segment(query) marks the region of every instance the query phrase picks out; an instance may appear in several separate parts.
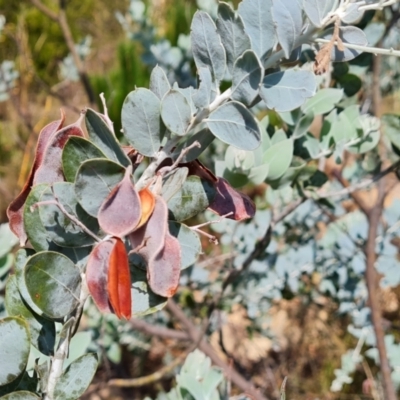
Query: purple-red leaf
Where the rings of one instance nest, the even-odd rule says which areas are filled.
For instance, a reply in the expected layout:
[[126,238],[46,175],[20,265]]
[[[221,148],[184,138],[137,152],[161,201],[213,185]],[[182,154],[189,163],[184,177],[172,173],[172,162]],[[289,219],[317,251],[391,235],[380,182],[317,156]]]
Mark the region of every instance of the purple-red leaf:
[[108,293],[107,290],[108,274],[110,255],[115,244],[115,240],[107,240],[99,243],[92,251],[89,257],[86,269],[86,280],[89,291],[95,303],[101,312],[111,312]]
[[131,310],[132,306],[131,295],[131,281],[128,258],[125,246],[121,239],[117,238],[114,238],[114,245],[111,252],[109,262],[107,289],[110,301],[116,315],[120,318],[124,318],[128,320],[131,318],[132,311]]
[[142,212],[141,209],[140,198],[131,180],[132,167],[130,165],[126,170],[124,178],[110,193],[104,201],[101,206],[98,213],[98,219],[100,227],[109,234],[118,237],[124,237],[135,229],[140,221]]
[[64,122],[65,116],[62,112],[61,119],[50,123],[42,129],[39,135],[35,153],[35,156],[33,164],[27,180],[22,190],[16,198],[11,203],[7,209],[7,214],[9,221],[11,230],[16,234],[20,241],[20,245],[24,246],[27,240],[27,236],[24,228],[23,219],[23,208],[26,200],[31,190],[36,172],[42,163],[47,145],[56,132],[60,130]]
[[165,238],[164,246],[158,254],[149,261],[147,268],[147,273],[149,285],[153,292],[164,297],[172,297],[178,289],[181,267],[181,248],[178,239],[172,236],[168,231]]
[[239,221],[253,217],[256,210],[255,205],[251,199],[246,195],[232,188],[226,180],[222,178],[218,178],[218,181],[215,186],[216,188],[216,195],[212,203],[208,208],[220,216],[222,216],[231,212],[233,213],[226,217],[232,219]]

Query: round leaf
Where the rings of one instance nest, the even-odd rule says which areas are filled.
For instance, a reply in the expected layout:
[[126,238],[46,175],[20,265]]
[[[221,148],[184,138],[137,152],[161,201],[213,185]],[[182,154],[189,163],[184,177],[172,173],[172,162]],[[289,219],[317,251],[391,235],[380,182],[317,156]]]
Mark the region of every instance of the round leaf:
[[82,164],[77,173],[75,183],[75,193],[80,204],[86,212],[96,218],[102,204],[114,187],[118,185],[124,177],[125,169],[120,165],[111,161],[103,159],[95,159],[86,161]]
[[124,102],[122,110],[122,123],[124,134],[132,146],[140,153],[145,156],[153,156],[159,151],[161,134],[160,100],[151,90],[140,88],[128,94]]
[[164,97],[161,104],[161,116],[166,127],[172,132],[180,136],[185,135],[187,129],[190,123],[191,119],[191,109],[189,104],[184,95],[179,92],[175,90],[170,90]]
[[289,167],[291,163],[293,156],[293,139],[287,139],[277,143],[269,148],[264,154],[263,159],[267,166],[268,170],[267,180],[275,180],[280,178],[286,171]]
[[238,102],[233,101],[224,104],[211,113],[206,121],[208,127],[213,134],[222,141],[243,150],[254,150],[260,145],[260,132],[258,124],[254,117],[247,108]]
[[95,158],[105,158],[104,153],[96,146],[91,142],[83,138],[76,136],[71,136],[68,140],[63,150],[62,157],[63,170],[65,178],[70,182],[74,182],[76,174],[80,166],[84,161]]
[[215,190],[212,184],[205,180],[201,180],[198,176],[189,176],[179,191],[169,200],[168,205],[169,211],[175,221],[183,221],[192,217],[205,210],[213,199],[215,195]]
[[[39,205],[39,211],[41,223],[47,232],[48,237],[55,243],[60,246],[69,247],[82,247],[94,245],[95,240],[92,236],[88,235],[82,228],[77,225],[64,214],[56,204]],[[83,224],[91,231],[97,235],[99,228],[97,220],[86,213],[77,201],[72,183],[60,182],[54,184],[52,190],[48,187],[43,193],[41,199],[42,202],[57,201],[73,216]]]
[[264,79],[260,91],[260,95],[270,109],[280,112],[293,110],[301,106],[306,100],[314,95],[316,90],[316,82],[314,74],[310,71],[290,69],[289,70],[277,72],[267,75]]
[[55,252],[39,252],[28,259],[24,273],[25,283],[31,299],[40,310],[48,317],[54,319],[62,318],[70,313],[75,309],[79,302],[81,280],[80,275],[80,271],[73,263],[70,259],[63,255]]
[[7,317],[0,320],[0,385],[5,385],[15,380],[24,370],[28,360],[30,349],[30,338],[28,324],[24,319],[16,317]]

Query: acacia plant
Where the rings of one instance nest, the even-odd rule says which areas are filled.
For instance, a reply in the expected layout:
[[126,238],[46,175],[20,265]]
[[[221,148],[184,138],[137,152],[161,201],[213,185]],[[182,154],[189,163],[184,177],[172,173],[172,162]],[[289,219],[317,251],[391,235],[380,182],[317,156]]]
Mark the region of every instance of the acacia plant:
[[[309,197],[324,201],[319,189],[327,180],[317,161],[332,156],[339,162],[345,151],[358,155],[373,151],[380,139],[380,122],[377,117],[361,112],[358,104],[337,107],[344,95],[341,88],[323,88],[322,78],[331,67],[331,62],[348,62],[364,52],[398,55],[396,51],[369,47],[366,33],[354,24],[361,20],[365,12],[391,6],[395,1],[267,0],[243,0],[235,11],[229,3],[219,3],[216,21],[205,10],[195,13],[191,27],[191,48],[198,77],[198,87],[181,87],[170,79],[159,65],[152,70],[149,88],[137,88],[127,96],[122,109],[123,138],[118,140],[105,105],[103,113],[86,108],[75,123],[64,127],[64,116],[44,127],[39,135],[34,162],[26,184],[7,210],[11,229],[19,239],[21,249],[16,254],[15,272],[7,281],[5,305],[8,315],[0,321],[0,393],[10,399],[19,394],[23,399],[77,399],[88,387],[97,369],[97,354],[85,354],[64,368],[71,340],[77,331],[86,301],[90,296],[102,313],[114,313],[121,319],[130,320],[162,309],[179,288],[181,270],[193,265],[202,250],[200,235],[205,235],[216,245],[218,239],[209,233],[207,223],[191,226],[184,224],[208,209],[219,216],[208,222],[217,223],[228,219],[239,221],[254,217],[256,210],[253,200],[235,188],[250,182],[254,184],[265,182],[276,188],[292,186],[297,193],[297,200],[273,219],[265,235],[242,265],[242,270],[262,254],[269,242],[273,226]],[[225,161],[218,161],[215,174],[198,160],[199,156],[216,141],[226,144]],[[33,375],[25,372],[31,345],[50,358],[48,362],[35,365]],[[323,128],[319,137],[307,132],[316,116],[323,116]],[[382,370],[386,399],[394,399],[394,387]],[[268,116],[260,121],[256,118],[262,110],[273,110],[281,123],[272,123]],[[235,269],[224,281],[221,295],[240,271]],[[379,347],[382,368],[387,368],[385,350]],[[315,53],[315,60],[306,62],[310,50]],[[252,391],[254,398],[264,398],[260,393]],[[56,323],[63,325],[56,333]]]

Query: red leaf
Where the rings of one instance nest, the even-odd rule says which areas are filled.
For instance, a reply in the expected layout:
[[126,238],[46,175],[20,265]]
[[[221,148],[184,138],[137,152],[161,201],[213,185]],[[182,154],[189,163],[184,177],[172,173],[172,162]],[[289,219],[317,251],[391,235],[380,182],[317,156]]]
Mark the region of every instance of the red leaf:
[[31,190],[36,172],[42,163],[45,153],[46,147],[50,140],[61,128],[64,122],[65,116],[63,112],[61,114],[61,119],[50,123],[42,129],[39,135],[35,153],[35,156],[33,164],[27,180],[22,190],[16,198],[11,203],[7,209],[7,214],[10,224],[10,228],[20,240],[20,246],[24,246],[27,240],[27,236],[24,228],[23,219],[23,208],[26,200]]
[[101,206],[98,213],[98,219],[100,227],[109,234],[118,237],[123,237],[133,231],[140,221],[141,215],[141,206],[139,196],[131,180],[132,167],[130,165],[126,170],[124,178],[110,193],[104,201]]
[[216,184],[216,195],[212,203],[208,208],[221,216],[232,212],[234,213],[226,217],[232,219],[239,221],[253,217],[256,210],[254,202],[246,195],[232,188],[226,180],[222,178],[218,178],[218,182]]
[[109,262],[107,289],[110,301],[116,315],[120,318],[131,319],[131,282],[128,258],[125,246],[121,239],[117,238],[114,238],[114,246],[111,252]]
[[167,231],[165,239],[164,246],[160,252],[148,262],[147,273],[149,285],[153,292],[164,297],[172,297],[178,289],[181,267],[181,249],[179,241]]
[[184,166],[188,168],[188,175],[193,175],[197,176],[214,184],[217,183],[218,179],[212,172],[212,171],[205,166],[198,160],[196,158],[196,160],[186,163],[179,164],[180,166]]
[[89,291],[95,303],[101,312],[112,312],[109,302],[109,298],[107,290],[108,274],[109,264],[111,251],[112,251],[115,244],[115,240],[101,241],[92,251],[89,257],[86,269],[86,280]]
[[62,151],[69,137],[74,136],[84,137],[84,134],[80,126],[85,115],[82,113],[76,122],[56,132],[49,140],[44,151],[43,158],[34,175],[33,184],[46,183],[52,183],[62,181],[64,181],[64,178],[62,166]]

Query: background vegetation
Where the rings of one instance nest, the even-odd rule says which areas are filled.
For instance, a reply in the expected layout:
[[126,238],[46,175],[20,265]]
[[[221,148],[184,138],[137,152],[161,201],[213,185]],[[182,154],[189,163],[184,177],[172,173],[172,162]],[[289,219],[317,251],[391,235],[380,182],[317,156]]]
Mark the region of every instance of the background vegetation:
[[[0,103],[0,222],[6,222],[5,209],[19,191],[29,172],[40,127],[57,117],[60,106],[65,110],[69,121],[75,120],[81,109],[94,101],[94,107],[100,108],[99,94],[104,92],[112,119],[118,132],[120,128],[120,111],[126,95],[136,87],[148,86],[151,68],[163,60],[162,46],[174,46],[181,52],[181,64],[167,66],[170,72],[189,84],[195,71],[182,34],[189,34],[192,17],[198,6],[194,0],[177,0],[172,3],[162,0],[147,1],[146,20],[134,19],[135,12],[129,12],[130,2],[123,0],[70,0],[66,9],[72,36],[79,47],[93,94],[92,99],[71,66],[70,52],[59,25],[26,0],[14,1],[0,0],[0,9],[6,20],[0,40],[0,61],[13,60],[19,75],[6,100]],[[242,288],[238,285],[236,293],[232,293],[211,322],[210,341],[220,357],[230,363],[244,376],[276,398],[284,377],[288,377],[286,398],[307,399],[377,399],[379,367],[373,357],[346,366],[344,355],[367,351],[371,346],[366,338],[361,339],[347,330],[353,317],[343,309],[343,301],[330,294],[330,288],[319,290],[323,275],[320,271],[303,270],[295,278],[302,284],[296,290],[289,281],[279,289],[280,295],[271,297],[265,312],[252,314],[248,304],[243,305]],[[215,229],[222,244],[220,248],[210,245],[205,239],[203,245],[205,254],[187,276],[188,287],[179,293],[178,300],[189,316],[182,316],[172,307],[146,318],[148,325],[142,325],[140,319],[126,325],[109,316],[103,316],[90,306],[83,317],[82,330],[75,338],[78,354],[88,349],[98,351],[102,356],[101,365],[92,384],[84,398],[133,398],[156,397],[159,392],[168,391],[175,383],[175,375],[187,354],[185,338],[161,333],[149,337],[150,326],[163,325],[164,329],[185,327],[185,317],[199,325],[209,312],[208,307],[217,291],[208,287],[230,260],[234,247],[227,251],[233,236],[242,242],[248,231],[235,232],[228,239],[227,234],[235,229],[228,223]],[[399,62],[366,55],[354,62],[352,71],[360,71],[361,80],[349,76],[350,84],[340,83],[340,76],[347,75],[336,66],[327,87],[345,87],[349,97],[364,105],[367,100],[379,105],[374,115],[399,114]],[[281,231],[277,233],[274,243],[279,248],[289,244],[300,247],[312,237],[323,236],[335,227],[337,207],[341,209],[346,233],[352,235],[354,241],[366,239],[367,225],[358,213],[364,201],[370,205],[376,191],[360,191],[358,200],[347,196],[336,206],[325,209],[324,214],[330,221],[314,219],[306,220],[317,208],[301,209],[294,219],[283,221]],[[382,308],[386,333],[392,335],[395,345],[399,340],[400,282],[397,269],[388,285],[379,291],[379,300]],[[348,153],[339,168],[345,180],[337,179],[335,162],[327,159],[324,171],[329,180],[344,185],[357,181],[357,175],[375,170],[373,157],[358,159]],[[269,210],[273,204],[280,211],[287,205],[284,193],[277,194],[264,183],[260,185],[247,185],[244,190],[260,205],[261,211]],[[380,42],[398,32],[399,9],[394,8],[390,15],[380,11],[368,13],[360,26],[372,20],[385,23],[385,33]],[[398,221],[399,186],[393,173],[388,184],[391,188],[385,202],[388,224]],[[400,258],[398,238],[395,233],[391,238],[392,250],[391,257]],[[339,393],[332,391],[332,384],[340,375],[335,370],[344,371]],[[150,55],[150,44],[160,45],[160,61]],[[317,117],[310,130],[318,135],[322,126]],[[258,214],[257,225],[262,226],[269,217],[265,214]],[[149,376],[148,380],[137,380],[129,385],[123,379]],[[8,267],[0,270],[0,283],[11,266],[8,261]],[[212,8],[213,2],[202,1],[199,7]],[[204,156],[204,162],[212,168],[211,155]],[[269,113],[270,121],[277,126],[283,121],[273,122],[277,115]],[[215,147],[210,154],[222,154],[223,149]],[[164,367],[159,377],[150,375]],[[53,1],[42,2],[52,9]],[[190,69],[184,70],[185,56]],[[390,154],[382,163],[389,165]],[[266,288],[275,290],[275,282]],[[259,297],[255,296],[253,302],[258,305]],[[345,256],[344,249],[337,259]]]

